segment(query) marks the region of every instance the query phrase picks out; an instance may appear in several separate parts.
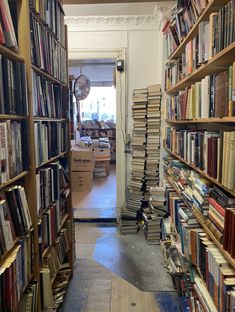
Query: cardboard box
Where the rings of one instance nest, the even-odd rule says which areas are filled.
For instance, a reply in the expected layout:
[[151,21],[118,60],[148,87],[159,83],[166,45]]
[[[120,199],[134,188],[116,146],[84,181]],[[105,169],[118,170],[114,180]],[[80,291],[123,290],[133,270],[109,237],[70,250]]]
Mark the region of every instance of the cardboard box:
[[93,172],[94,168],[94,153],[93,149],[89,148],[85,148],[73,147],[72,151],[71,152],[71,169],[72,171],[76,171],[89,172],[87,171]]
[[71,188],[73,192],[87,192],[91,191],[93,183],[93,172],[89,172],[72,172],[71,175]]
[[94,153],[95,161],[110,160],[110,148],[103,148],[95,147],[94,149]]
[[95,161],[94,176],[97,177],[106,176],[110,174],[110,161],[104,160],[106,161]]

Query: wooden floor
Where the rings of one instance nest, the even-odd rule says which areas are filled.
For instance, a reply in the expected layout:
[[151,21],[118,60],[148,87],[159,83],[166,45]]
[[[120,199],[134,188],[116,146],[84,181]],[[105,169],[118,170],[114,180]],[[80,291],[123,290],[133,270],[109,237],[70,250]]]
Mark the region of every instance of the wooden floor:
[[107,177],[101,178],[94,178],[94,182],[92,190],[89,192],[73,192],[72,195],[73,204],[74,212],[74,218],[79,219],[97,219],[102,218],[100,219],[111,218],[116,218],[116,172],[115,165],[112,165],[110,173]]
[[75,224],[76,248],[76,252],[77,258],[75,264],[74,276],[70,283],[63,308],[63,312],[148,312],[159,312],[160,310],[156,305],[153,293],[144,292],[140,291],[132,285],[120,277],[116,275],[95,261],[94,261],[92,256],[96,245],[96,240],[101,236],[109,234],[112,229],[108,228],[101,228],[96,226],[96,224],[84,224]]

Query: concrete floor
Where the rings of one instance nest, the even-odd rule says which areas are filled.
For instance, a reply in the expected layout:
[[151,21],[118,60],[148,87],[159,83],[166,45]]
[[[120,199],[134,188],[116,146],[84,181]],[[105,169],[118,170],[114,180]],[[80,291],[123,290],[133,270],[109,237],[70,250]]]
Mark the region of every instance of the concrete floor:
[[109,219],[116,218],[116,169],[114,164],[109,167],[111,168],[110,173],[107,177],[99,178],[94,178],[94,181],[92,189],[90,192],[72,192],[72,198],[74,210],[74,219]]
[[62,311],[67,312],[160,312],[178,312],[177,297],[173,289],[170,278],[162,266],[162,259],[157,246],[150,246],[146,244],[143,236],[136,237],[136,235],[120,235],[118,229],[113,224],[75,223],[76,250],[76,259],[74,269],[74,276],[69,285]]

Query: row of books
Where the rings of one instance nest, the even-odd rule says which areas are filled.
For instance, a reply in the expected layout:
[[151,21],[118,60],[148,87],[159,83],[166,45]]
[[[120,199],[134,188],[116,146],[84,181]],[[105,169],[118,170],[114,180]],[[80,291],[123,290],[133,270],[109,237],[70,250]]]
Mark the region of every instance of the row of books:
[[48,208],[53,202],[61,200],[61,192],[65,189],[68,184],[68,177],[63,167],[59,162],[55,162],[44,168],[38,170],[36,175],[37,193],[37,209],[38,215],[44,210]]
[[67,151],[67,143],[68,133],[67,124],[63,122],[35,122],[34,125],[35,144],[36,158],[36,167],[40,166],[41,164],[58,155],[62,153]]
[[0,55],[0,114],[8,114],[27,115],[28,111],[27,90],[25,67],[25,64],[15,61],[10,60]]
[[[188,173],[188,178],[182,180],[182,176],[187,176],[181,173],[186,170],[185,166],[177,160],[168,157],[165,159],[167,168],[166,173],[171,176],[174,188],[166,191],[168,199],[167,203],[171,212],[171,219],[180,233],[180,245],[177,245],[179,249],[185,256],[197,269],[203,277],[204,281],[202,284],[195,276],[193,288],[200,300],[210,311],[229,311],[233,304],[233,295],[230,291],[234,286],[234,275],[235,271],[230,266],[228,262],[215,245],[208,237],[197,221],[195,210],[191,209],[195,206],[195,200],[190,204],[184,199],[185,191],[188,186],[198,188],[199,184],[195,184],[195,182],[191,181],[191,177]],[[232,242],[234,234],[232,234],[232,225],[229,229],[224,223],[224,231],[220,230],[223,226],[222,221],[223,216],[227,213],[227,206],[229,212],[235,206],[235,202],[234,198],[230,198],[218,188],[210,186],[207,208],[204,206],[204,216],[206,212],[205,224],[214,236],[222,243],[224,247],[230,244],[230,248],[235,249]],[[181,196],[173,189],[181,190]],[[229,251],[232,256],[230,249],[225,249]]]
[[[206,21],[202,21],[199,25],[198,35],[193,39],[186,44],[184,52],[183,51],[182,56],[177,59],[172,61],[167,65],[166,72],[166,87],[169,88],[189,75],[194,71],[201,65],[205,63],[212,57],[222,50],[230,44],[235,41],[233,17],[229,15],[234,5],[232,0],[226,6],[219,11],[219,13],[212,13],[210,16],[210,22]],[[225,16],[223,10],[227,11]],[[225,20],[228,18],[228,21]]]
[[37,311],[38,295],[38,283],[36,282],[30,282],[22,296],[18,306],[18,312],[27,312],[25,311],[35,312]]
[[81,132],[81,136],[88,136],[92,138],[107,138],[105,137],[112,138],[116,138],[116,130],[109,130],[111,129],[103,130],[96,130],[82,129]]
[[45,26],[40,23],[34,16],[32,13],[30,16],[31,44],[31,54],[32,64],[47,72],[55,78],[64,83],[68,82],[67,81],[67,77],[66,62],[67,55],[66,51],[54,38],[48,31]]
[[[225,312],[233,310],[235,295],[232,291],[234,287],[234,270],[216,246],[207,236],[203,229],[197,226],[185,227],[184,246],[184,253],[190,257],[192,263],[200,272],[203,277],[204,283],[204,288],[195,280],[197,296],[202,297],[204,303],[207,308],[215,306],[214,307],[213,311],[220,311]],[[209,294],[205,293],[202,289],[208,290]],[[190,244],[187,242],[190,241]]]
[[51,82],[41,76],[32,70],[33,86],[33,103],[34,113],[33,111],[34,116],[38,116],[54,118],[59,118],[66,117],[66,110],[63,109],[63,90],[61,86],[57,84]]
[[0,4],[0,44],[4,45],[9,48],[15,51],[16,52],[18,52],[17,34],[16,23],[15,24],[16,18],[16,3],[9,2],[8,0],[2,0]]
[[64,227],[58,234],[55,244],[50,250],[47,254],[44,260],[44,265],[48,266],[50,271],[50,275],[52,279],[55,277],[59,269],[63,263],[67,254],[71,242],[69,240],[68,230]]
[[[195,65],[201,64],[222,50],[233,42],[235,38],[234,27],[234,18],[233,14],[234,6],[234,2],[230,1],[216,12],[210,14],[208,20],[200,22],[199,25],[198,36],[188,46],[190,55],[195,52],[194,57]],[[188,4],[180,8],[175,13],[173,9],[172,19],[166,22],[163,29],[165,43],[167,55],[168,57],[175,51],[182,41],[187,35],[195,23],[202,11],[206,6],[208,2],[204,0],[201,5],[200,1],[191,1],[189,5]],[[192,61],[186,66],[192,67]],[[195,53],[196,49],[199,53]],[[189,60],[192,60],[191,56]]]
[[28,164],[29,160],[28,157],[28,144],[27,125],[25,121],[8,121],[10,120],[4,122],[0,122],[0,164],[1,162],[0,171],[0,183],[8,182],[12,178],[18,175],[24,171],[28,169]]
[[166,21],[162,30],[164,34],[164,40],[166,47],[166,53],[168,58],[177,48],[190,31],[193,26],[196,22],[198,18],[207,5],[209,1],[200,1],[196,0],[185,4],[181,6],[173,7],[171,15],[172,15],[171,19]]
[[191,85],[191,87],[181,91],[176,96],[168,97],[167,110],[167,118],[173,120],[188,120],[192,119],[216,117],[217,118],[235,116],[235,100],[234,96],[235,84],[235,62],[228,70],[220,73],[205,77],[203,80]]
[[218,180],[222,184],[231,190],[235,190],[235,175],[233,170],[230,169],[235,167],[235,131],[204,131],[178,130],[168,127],[166,130],[166,147],[178,155],[190,164],[206,172],[210,176]]
[[64,13],[59,0],[30,0],[29,3],[30,8],[37,13],[39,13],[41,18],[44,22],[51,30],[55,35],[60,43],[64,46],[65,46],[65,40],[64,19]]
[[[216,186],[212,186],[209,182],[198,175],[197,176],[193,170],[188,170],[186,166],[180,162],[168,156],[164,159],[167,174],[171,177],[171,182],[178,191],[181,192],[181,197],[173,192],[172,197],[168,199],[168,207],[170,207],[170,214],[178,228],[180,218],[190,225],[197,224],[197,219],[195,215],[198,211],[206,218],[205,223],[209,230],[216,238],[227,252],[233,257],[235,257],[234,242],[235,233],[234,232],[234,215],[235,199],[232,197],[227,195]],[[184,207],[182,212],[182,206],[186,203],[186,207]],[[196,209],[192,214],[192,207]]]
[[84,120],[82,123],[82,129],[91,130],[110,130],[108,129],[114,130],[116,129],[116,125],[114,121],[112,120],[105,120],[107,121],[101,120],[102,121],[94,120]]
[[4,255],[6,251],[9,251],[14,245],[16,238],[24,236],[29,232],[32,226],[32,222],[30,214],[26,196],[24,188],[17,185],[6,189],[2,195],[2,199],[0,202],[0,229],[1,233],[0,248],[0,256]]
[[10,256],[1,264],[0,281],[1,288],[0,297],[0,303],[1,311],[17,311],[18,304],[25,285],[27,284],[23,283],[24,278],[22,269],[25,265],[25,260],[22,254],[22,249],[19,244],[12,252]]
[[[50,249],[44,259],[44,264],[40,271],[41,279],[43,286],[41,289],[41,301],[43,309],[51,308],[54,307],[57,300],[57,292],[61,293],[58,288],[61,281],[58,279],[64,278],[63,273],[67,272],[71,273],[71,269],[70,265],[66,262],[67,258],[67,254],[69,250],[69,247],[72,241],[72,224],[70,220],[67,220],[62,230],[58,233],[58,237],[54,244]],[[54,281],[52,284],[52,279]],[[67,279],[66,286],[68,282]],[[69,276],[66,274],[68,278]]]

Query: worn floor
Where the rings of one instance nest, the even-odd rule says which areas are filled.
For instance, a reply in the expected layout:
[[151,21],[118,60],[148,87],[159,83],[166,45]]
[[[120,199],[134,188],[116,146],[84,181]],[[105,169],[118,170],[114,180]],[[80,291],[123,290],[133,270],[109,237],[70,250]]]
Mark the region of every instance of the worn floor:
[[101,178],[94,178],[94,182],[92,190],[89,192],[73,192],[72,196],[74,211],[74,219],[97,219],[116,218],[116,172],[115,165],[111,165],[110,173],[107,177]]
[[[133,312],[177,312],[178,310],[176,294],[173,289],[168,275],[161,265],[162,260],[160,255],[156,250],[157,246],[149,246],[143,242],[140,242],[144,237],[139,237],[138,241],[131,235],[120,235],[117,228],[111,224],[77,223],[75,226],[76,248],[76,258],[73,278],[70,283],[65,299],[62,311],[65,312]],[[146,286],[147,280],[150,281],[152,274],[152,280],[158,280],[150,286],[158,288],[151,291],[142,291]],[[135,262],[132,267],[133,256],[143,260]],[[148,247],[154,248],[151,252]]]

